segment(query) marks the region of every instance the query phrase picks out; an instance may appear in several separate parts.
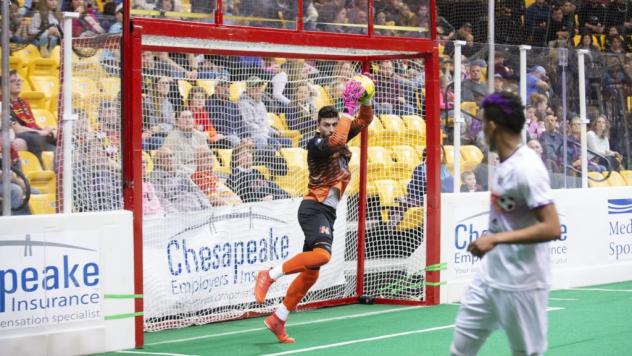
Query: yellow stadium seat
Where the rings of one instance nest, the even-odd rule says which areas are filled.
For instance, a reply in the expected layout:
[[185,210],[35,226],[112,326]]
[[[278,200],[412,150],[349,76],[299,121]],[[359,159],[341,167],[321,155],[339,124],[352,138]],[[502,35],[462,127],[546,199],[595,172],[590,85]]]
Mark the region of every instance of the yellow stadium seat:
[[31,44],[30,44],[25,47],[24,48],[12,53],[11,56],[17,57],[21,58],[23,62],[27,65],[29,65],[31,61],[37,58],[41,58],[41,55],[38,49],[35,45]]
[[377,191],[381,207],[387,207],[394,206],[398,205],[397,198],[400,198],[404,196],[404,191],[397,180],[374,180],[373,182]]
[[466,101],[461,103],[461,110],[466,113],[473,117],[477,117],[478,111],[478,106],[476,102],[472,102]]
[[99,49],[92,56],[84,57],[79,56],[73,51],[72,55],[73,65],[73,76],[78,76],[96,78],[103,78],[108,77],[108,75],[103,68],[99,60],[103,57],[103,50]]
[[588,181],[589,187],[593,188],[594,187],[608,187],[610,186],[608,182],[604,180],[604,177],[601,173],[597,172],[588,172],[587,177],[588,175]]
[[[149,175],[150,175],[153,170],[154,166],[153,159],[151,154],[145,151],[142,151],[142,155],[143,159],[145,159],[147,163],[146,163],[144,175],[148,176]],[[215,162],[218,160],[214,160]]]
[[48,100],[42,92],[34,91],[23,91],[19,95],[19,97],[28,102],[32,110],[33,109],[43,109],[48,110],[49,106]]
[[54,61],[55,61],[56,65],[57,70],[58,69],[60,68],[61,56],[61,45],[56,45],[58,46],[54,47],[50,54],[49,58]]
[[59,87],[60,85],[59,80],[59,76],[35,76],[31,75],[29,78],[32,90],[41,92],[52,102],[57,102],[59,91]]
[[371,146],[381,146],[382,144],[381,139],[383,138],[385,130],[383,125],[382,125],[381,121],[376,118],[375,117],[368,127],[368,144]]
[[482,152],[477,146],[473,145],[464,145],[460,147],[461,158],[462,156],[465,161],[473,161],[478,163],[482,162],[484,156]]
[[116,99],[118,95],[121,90],[121,82],[120,78],[114,77],[108,77],[106,78],[102,78],[100,81],[102,92],[109,100]]
[[[454,166],[454,147],[450,145],[445,145],[443,146],[445,153],[444,160],[447,167],[449,171],[453,174],[455,173],[453,172]],[[462,161],[462,156],[461,159]]]
[[192,87],[193,87],[191,83],[185,80],[178,80],[178,89],[180,94],[183,99],[185,105],[189,104],[188,103],[188,99],[189,93]]
[[53,194],[31,194],[28,205],[31,213],[34,215],[49,214],[55,214],[56,211],[55,206],[56,208],[55,195]]
[[253,166],[253,168],[261,173],[265,178],[269,180],[271,178],[271,174],[269,168],[263,165],[257,165]]
[[414,169],[421,163],[421,159],[415,150],[412,146],[402,145],[395,145],[390,148],[394,160],[392,174],[393,177],[397,177],[397,179],[401,179],[410,178]]
[[369,180],[390,179],[393,175],[392,169],[393,161],[390,152],[386,148],[379,146],[368,146],[368,166],[367,168]]
[[318,110],[324,106],[328,105],[332,105],[332,101],[331,97],[327,91],[326,89],[319,85],[315,85],[314,87],[316,91],[317,95],[313,98],[314,104],[317,110]]
[[59,77],[60,73],[58,67],[57,68],[58,63],[54,60],[49,58],[34,58],[29,64],[29,76],[55,76]]
[[44,151],[41,153],[43,165],[43,169],[46,170],[50,171],[54,171],[54,152],[50,151]]
[[72,92],[73,98],[78,98],[83,101],[89,101],[93,98],[99,96],[100,92],[95,81],[93,79],[86,77],[74,77],[72,83]]
[[288,169],[294,168],[303,169],[307,170],[307,150],[300,148],[280,148],[279,151],[280,155],[284,158],[287,163]]
[[56,177],[54,172],[45,170],[39,171],[29,172],[26,176],[32,188],[37,189],[40,193],[45,194],[56,194]]
[[28,62],[25,61],[22,57],[14,56],[10,56],[9,61],[9,66],[10,70],[16,70],[19,75],[23,77],[27,77],[28,73]]
[[231,172],[231,160],[232,150],[230,149],[216,149],[215,152],[216,157],[219,164],[219,169],[216,170],[216,173],[230,174]]
[[296,167],[288,167],[288,173],[284,176],[276,176],[274,180],[279,186],[289,193],[292,197],[299,197],[304,195],[307,190],[308,180],[308,169],[300,169]]
[[631,186],[632,186],[632,170],[624,170],[620,172],[621,175],[626,182],[626,185]]
[[34,154],[28,151],[18,151],[18,155],[21,162],[21,167],[26,176],[28,173],[42,171],[42,168],[38,159]]
[[384,128],[383,136],[380,141],[386,146],[404,143],[402,139],[406,128],[399,116],[395,115],[381,115],[380,118],[382,124]]
[[43,128],[47,127],[51,127],[58,128],[58,122],[51,112],[46,109],[33,109],[32,111],[36,121],[37,125]]
[[297,130],[289,130],[286,122],[283,116],[278,115],[273,113],[268,113],[268,118],[270,125],[274,127],[282,136],[292,139],[292,147],[297,147],[303,135]]
[[239,98],[245,89],[247,84],[243,81],[237,81],[239,82],[235,82],[231,83],[229,91],[230,91],[230,97],[231,101],[235,102],[239,100]]
[[620,172],[612,171],[609,178],[608,178],[606,182],[611,186],[614,187],[626,186],[626,182],[623,178],[619,173]]
[[412,115],[406,115],[401,117],[403,121],[406,126],[405,135],[405,142],[415,145],[422,145],[422,146],[426,144],[426,127],[425,122],[420,116]]
[[206,92],[208,96],[210,96],[214,94],[214,91],[215,81],[211,80],[197,80],[196,82],[198,87],[199,86],[202,87]]
[[399,231],[403,231],[421,227],[423,226],[424,218],[425,217],[423,207],[413,207],[406,210],[402,219],[399,223],[396,228]]

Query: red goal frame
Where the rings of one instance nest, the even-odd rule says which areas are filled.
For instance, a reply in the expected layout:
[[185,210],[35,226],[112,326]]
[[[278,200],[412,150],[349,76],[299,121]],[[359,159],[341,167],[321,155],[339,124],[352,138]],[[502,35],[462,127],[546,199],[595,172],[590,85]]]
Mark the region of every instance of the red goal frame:
[[[363,61],[366,70],[372,60],[423,58],[425,65],[425,107],[427,160],[426,235],[426,266],[440,264],[440,154],[439,69],[438,46],[436,28],[436,6],[434,0],[429,0],[431,38],[382,37],[374,33],[373,16],[369,16],[367,35],[354,35],[304,31],[302,20],[302,0],[298,0],[297,30],[289,30],[233,26],[227,26],[223,24],[222,0],[216,0],[215,23],[186,22],[178,20],[131,17],[129,11],[124,11],[122,44],[121,49],[122,131],[129,134],[122,135],[123,181],[124,208],[133,212],[134,236],[135,294],[143,295],[142,180],[141,162],[142,158],[141,136],[142,132],[142,70],[141,55],[143,50],[164,51],[167,47],[154,44],[143,44],[143,36],[187,37],[205,41],[227,41],[244,44],[270,44],[280,46],[297,46],[316,47],[333,50],[320,52],[316,55],[277,51],[269,52],[243,49],[221,50],[222,55],[270,56],[271,52],[278,56],[293,58],[310,58]],[[360,180],[359,184],[358,271],[364,271],[364,260],[363,256],[365,232],[367,168],[367,129],[361,135]],[[440,271],[427,271],[426,280],[433,283],[426,286],[424,302],[387,299],[375,299],[374,303],[420,305],[434,305],[439,303]],[[357,303],[364,290],[362,273],[358,273],[355,297],[309,304],[302,308],[308,308]],[[144,345],[143,326],[143,299],[138,297],[135,301],[136,347]],[[209,49],[168,46],[168,50],[214,54],[219,52]],[[374,13],[374,0],[369,0],[369,14]],[[131,0],[123,0],[124,9],[130,9]]]

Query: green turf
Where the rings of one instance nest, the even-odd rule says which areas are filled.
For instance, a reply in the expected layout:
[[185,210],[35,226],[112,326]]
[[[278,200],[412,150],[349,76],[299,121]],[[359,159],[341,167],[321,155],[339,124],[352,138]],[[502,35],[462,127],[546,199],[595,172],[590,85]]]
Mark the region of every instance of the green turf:
[[[443,305],[425,308],[417,308],[376,305],[352,305],[291,314],[288,324],[288,333],[297,339],[297,343],[290,345],[279,344],[273,336],[263,327],[262,317],[146,334],[146,347],[141,352],[194,355],[259,355],[318,347],[347,342],[353,343],[303,352],[299,355],[370,355],[378,353],[388,355],[447,355],[453,328],[418,333],[423,329],[453,325],[458,305]],[[549,350],[547,355],[632,355],[632,293],[582,290],[561,290],[552,292],[550,306],[564,309],[549,312]],[[497,330],[481,349],[481,355],[509,355],[509,348],[504,333]],[[632,290],[632,282],[589,287],[606,289]],[[395,311],[367,316],[350,318],[354,315],[387,311]],[[384,336],[407,332],[412,334],[391,337]],[[360,340],[377,337],[383,338],[356,342]]]

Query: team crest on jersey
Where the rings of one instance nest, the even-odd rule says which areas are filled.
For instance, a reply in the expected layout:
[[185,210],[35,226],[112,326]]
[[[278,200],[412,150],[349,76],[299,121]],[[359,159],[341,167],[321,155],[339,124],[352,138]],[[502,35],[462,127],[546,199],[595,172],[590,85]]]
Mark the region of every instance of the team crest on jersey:
[[497,211],[511,212],[515,209],[517,205],[515,199],[511,197],[507,196],[500,196],[496,194],[492,194],[492,203],[494,207]]
[[321,226],[320,228],[320,232],[321,234],[330,235],[330,228],[326,226]]

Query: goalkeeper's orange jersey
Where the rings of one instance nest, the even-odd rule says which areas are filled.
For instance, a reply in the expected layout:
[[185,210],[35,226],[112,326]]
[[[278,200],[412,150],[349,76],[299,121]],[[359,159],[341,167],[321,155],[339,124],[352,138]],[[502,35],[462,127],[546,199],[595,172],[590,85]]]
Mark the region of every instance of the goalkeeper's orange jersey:
[[373,119],[373,112],[371,106],[366,106],[362,105],[357,118],[353,120],[343,115],[340,119],[333,134],[327,138],[323,138],[318,134],[310,140],[307,146],[308,154],[309,181],[308,191],[303,198],[309,200],[315,200],[321,203],[326,200],[332,188],[337,188],[341,198],[350,180],[351,176],[349,169],[349,163],[351,156],[351,152],[347,146],[347,141],[358,135],[361,131],[369,125]]

